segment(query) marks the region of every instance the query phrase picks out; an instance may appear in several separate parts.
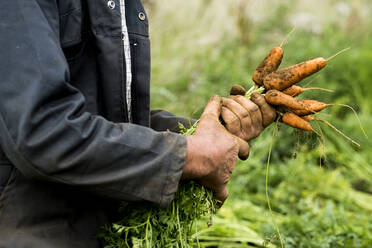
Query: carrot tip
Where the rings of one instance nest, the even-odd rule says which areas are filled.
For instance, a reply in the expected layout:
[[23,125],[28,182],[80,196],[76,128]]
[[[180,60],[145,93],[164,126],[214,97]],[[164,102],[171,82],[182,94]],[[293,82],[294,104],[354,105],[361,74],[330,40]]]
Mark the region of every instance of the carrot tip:
[[293,32],[294,32],[296,28],[296,24],[292,29],[286,36],[281,43],[279,47],[282,48],[284,44],[288,41],[288,39]]
[[340,54],[345,52],[350,49],[352,48],[350,47],[346,47],[348,48],[343,49],[330,57],[326,59],[327,63],[329,61]]
[[313,90],[318,90],[327,92],[332,93],[334,92],[334,90],[322,88],[316,87],[312,87],[310,88],[304,88],[304,91]]

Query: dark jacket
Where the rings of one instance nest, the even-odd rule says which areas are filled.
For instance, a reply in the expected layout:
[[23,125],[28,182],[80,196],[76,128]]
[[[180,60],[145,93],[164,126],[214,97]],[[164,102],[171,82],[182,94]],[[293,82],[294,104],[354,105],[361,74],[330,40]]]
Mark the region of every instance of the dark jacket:
[[185,121],[165,111],[150,111],[149,87],[150,73],[150,48],[147,17],[140,0],[125,0],[125,6],[132,58],[132,113],[133,123],[128,123],[126,96],[126,71],[121,26],[120,1],[116,0],[109,6],[106,0],[0,0],[0,205],[0,247],[18,248],[23,247],[61,247],[65,248],[86,247],[93,248],[102,246],[95,236],[103,225],[112,221],[119,201],[150,201],[162,207],[169,205],[177,188],[185,160],[186,140],[183,136],[166,130],[177,130],[177,121]]

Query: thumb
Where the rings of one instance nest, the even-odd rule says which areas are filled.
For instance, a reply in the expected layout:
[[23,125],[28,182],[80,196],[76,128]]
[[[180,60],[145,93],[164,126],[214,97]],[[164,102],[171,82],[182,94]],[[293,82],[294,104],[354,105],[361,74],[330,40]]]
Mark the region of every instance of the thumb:
[[218,201],[219,201],[218,204],[219,207],[222,207],[223,204],[228,197],[229,193],[227,188],[226,185],[223,185],[219,190],[215,191],[215,196]]
[[211,118],[216,120],[217,121],[219,120],[220,112],[221,114],[222,103],[222,99],[220,96],[216,95],[214,96],[212,96],[206,106],[203,113],[200,118],[199,126],[202,125],[204,119],[209,119]]
[[245,160],[248,159],[250,151],[250,147],[248,143],[244,140],[240,138],[233,135],[232,135],[235,139],[239,146],[239,150],[238,155],[241,160]]
[[230,95],[240,95],[244,96],[246,92],[245,88],[243,86],[235,84],[235,86],[234,84],[230,90]]

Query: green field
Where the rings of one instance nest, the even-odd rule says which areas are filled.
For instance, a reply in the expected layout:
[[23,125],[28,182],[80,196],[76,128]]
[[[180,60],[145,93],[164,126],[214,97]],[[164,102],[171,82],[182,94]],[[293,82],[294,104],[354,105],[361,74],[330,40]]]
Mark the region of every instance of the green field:
[[[150,20],[152,48],[152,108],[161,108],[182,116],[198,118],[210,96],[214,94],[227,95],[231,85],[238,83],[248,87],[252,84],[251,77],[255,68],[272,47],[278,45],[295,24],[297,28],[284,47],[285,52],[282,66],[290,65],[314,57],[327,57],[350,45],[350,50],[331,61],[327,67],[315,76],[305,80],[301,84],[332,89],[335,93],[319,92],[305,93],[304,97],[318,99],[328,103],[341,103],[350,105],[356,109],[370,139],[365,138],[352,111],[341,107],[330,107],[318,116],[330,122],[362,145],[359,149],[331,129],[320,124],[325,140],[325,147],[316,136],[296,131],[283,125],[274,140],[269,175],[269,193],[274,213],[274,218],[278,225],[286,247],[372,247],[372,84],[372,21],[371,14],[372,2],[367,0],[339,1],[325,1],[195,0],[184,1],[146,0],[146,5]],[[214,219],[211,228],[202,223],[198,226],[204,230],[198,234],[202,247],[247,247],[280,245],[267,206],[265,195],[265,173],[269,146],[272,139],[273,124],[257,139],[251,143],[251,155],[247,161],[238,163],[229,185],[230,197]]]

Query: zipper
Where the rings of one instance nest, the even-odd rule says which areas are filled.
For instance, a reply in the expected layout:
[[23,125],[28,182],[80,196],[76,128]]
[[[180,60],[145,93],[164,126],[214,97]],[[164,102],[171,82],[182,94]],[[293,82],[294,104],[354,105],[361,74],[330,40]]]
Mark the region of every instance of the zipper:
[[130,45],[128,31],[126,23],[125,6],[125,0],[120,0],[121,25],[122,38],[123,44],[123,49],[124,57],[126,72],[126,78],[125,85],[126,93],[125,97],[126,101],[126,109],[124,105],[124,108],[127,110],[128,122],[132,123],[132,106],[131,102],[132,73],[131,60]]

